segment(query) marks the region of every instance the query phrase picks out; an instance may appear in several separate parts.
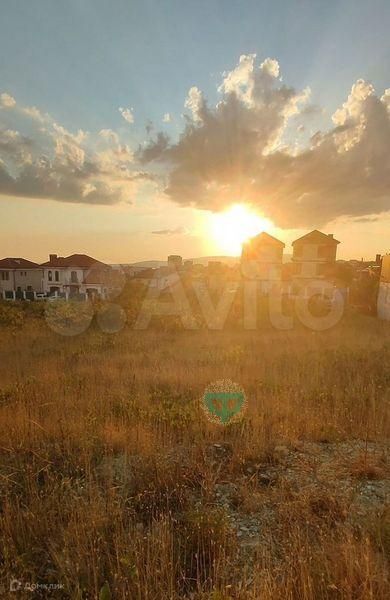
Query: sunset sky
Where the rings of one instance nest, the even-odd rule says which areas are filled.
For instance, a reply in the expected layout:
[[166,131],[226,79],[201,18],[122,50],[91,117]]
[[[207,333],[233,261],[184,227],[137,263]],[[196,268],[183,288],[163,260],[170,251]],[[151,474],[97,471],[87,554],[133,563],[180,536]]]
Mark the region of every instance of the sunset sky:
[[315,227],[340,239],[340,258],[369,257],[390,251],[390,3],[386,0],[213,1],[159,0],[70,0],[66,2],[10,0],[1,2],[0,37],[0,256],[21,256],[42,262],[50,251],[63,255],[81,251],[111,263],[165,258],[171,252],[187,257],[239,253],[242,238],[264,229],[289,244],[295,238]]

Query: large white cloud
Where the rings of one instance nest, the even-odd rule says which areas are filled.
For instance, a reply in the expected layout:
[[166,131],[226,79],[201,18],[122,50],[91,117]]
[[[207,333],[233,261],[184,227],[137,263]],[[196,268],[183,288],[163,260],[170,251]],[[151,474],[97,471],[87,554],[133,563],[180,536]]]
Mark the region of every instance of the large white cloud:
[[[234,69],[224,74],[219,89],[220,101],[212,107],[200,89],[194,86],[188,92],[183,130],[177,141],[172,141],[165,132],[159,132],[136,152],[120,138],[124,135],[109,129],[103,129],[95,135],[82,131],[70,132],[36,107],[20,106],[6,91],[0,95],[0,194],[46,198],[68,202],[111,204],[132,199],[143,180],[165,181],[164,190],[170,199],[180,205],[189,205],[208,210],[220,210],[233,203],[249,202],[282,227],[320,226],[338,217],[367,218],[390,210],[390,88],[378,96],[371,83],[359,80],[355,83],[342,106],[335,112],[328,130],[317,133],[307,140],[308,123],[322,109],[310,103],[310,89],[297,90],[283,83],[278,62],[270,58],[260,62],[252,54],[242,56]],[[132,122],[132,109],[122,109],[124,118]],[[154,131],[147,123],[148,136]],[[22,125],[27,119],[26,136]]]
[[314,135],[306,147],[296,147],[295,141],[302,130],[303,121],[319,110],[308,103],[311,92],[307,89],[298,91],[281,83],[278,61],[268,58],[257,67],[255,55],[244,55],[233,70],[225,74],[220,86],[221,100],[215,107],[210,107],[201,91],[194,86],[190,90],[185,105],[189,110],[184,131],[177,143],[171,142],[163,133],[139,152],[143,162],[161,161],[169,171],[166,193],[178,204],[195,206],[203,209],[218,210],[234,202],[247,201],[257,206],[265,215],[284,227],[319,226],[340,216],[357,216],[378,214],[390,210],[390,93],[388,89],[380,99],[371,84],[358,79],[343,106],[333,114],[333,126],[327,132]]

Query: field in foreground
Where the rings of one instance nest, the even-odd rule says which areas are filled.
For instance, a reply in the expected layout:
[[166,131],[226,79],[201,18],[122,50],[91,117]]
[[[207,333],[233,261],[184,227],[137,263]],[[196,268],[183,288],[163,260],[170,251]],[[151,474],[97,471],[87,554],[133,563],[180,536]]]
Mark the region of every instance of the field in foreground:
[[[321,334],[302,329],[288,332],[191,332],[125,331],[110,336],[93,328],[77,338],[63,338],[50,331],[42,320],[27,321],[21,329],[0,328],[0,577],[3,597],[104,598],[150,600],[189,598],[206,600],[253,599],[384,599],[390,597],[389,571],[390,551],[389,458],[390,420],[390,326],[371,318],[350,316],[335,329]],[[248,410],[242,422],[223,427],[208,422],[198,402],[208,383],[228,378],[244,387],[248,401]],[[21,585],[18,594],[8,591],[13,578]],[[58,590],[43,587],[61,585]]]

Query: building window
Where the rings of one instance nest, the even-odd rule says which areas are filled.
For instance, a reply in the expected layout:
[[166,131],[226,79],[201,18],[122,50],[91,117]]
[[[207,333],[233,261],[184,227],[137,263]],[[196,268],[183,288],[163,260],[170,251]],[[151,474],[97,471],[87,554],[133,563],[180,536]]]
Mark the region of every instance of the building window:
[[329,254],[329,250],[328,246],[324,245],[321,245],[318,250],[318,257],[321,258],[327,258]]
[[52,271],[48,271],[48,280],[51,281],[52,281]]
[[71,274],[71,283],[78,283],[77,274],[77,272],[76,271],[72,271]]
[[294,257],[299,258],[303,257],[303,246],[295,246],[293,250],[293,253]]
[[59,280],[59,271],[55,271],[55,281],[58,282]]
[[31,291],[29,292],[33,291],[32,288],[32,286],[30,285],[27,286],[27,291]]
[[4,281],[8,281],[9,279],[9,272],[7,271],[2,271],[2,280]]

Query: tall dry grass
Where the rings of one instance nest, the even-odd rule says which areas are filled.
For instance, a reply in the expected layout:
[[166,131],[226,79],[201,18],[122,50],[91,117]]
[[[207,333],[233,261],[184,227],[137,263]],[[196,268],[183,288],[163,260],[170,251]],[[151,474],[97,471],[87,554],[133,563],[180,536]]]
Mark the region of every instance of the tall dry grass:
[[[193,598],[215,600],[272,598],[314,600],[318,598],[380,599],[389,597],[390,520],[386,511],[355,528],[345,518],[349,506],[321,491],[319,498],[306,493],[293,499],[286,488],[272,489],[272,501],[278,508],[278,532],[271,523],[263,528],[260,544],[245,557],[223,507],[215,503],[214,486],[221,481],[241,480],[241,510],[257,512],[253,501],[264,502],[262,493],[241,477],[243,463],[275,460],[275,446],[299,444],[306,441],[336,443],[354,439],[387,444],[390,430],[390,326],[367,317],[348,316],[336,329],[317,334],[302,328],[288,332],[267,331],[173,332],[125,330],[115,336],[106,335],[93,328],[75,339],[57,336],[38,319],[26,322],[22,329],[2,328],[0,367],[0,482],[1,578],[6,596],[12,576],[24,582],[61,583],[64,589],[52,593],[54,597],[73,598],[134,598],[138,600]],[[248,400],[248,412],[242,422],[223,429],[206,421],[198,398],[210,382],[228,378],[244,386]],[[210,447],[217,442],[230,449],[228,460],[216,461],[210,457]],[[31,591],[19,591],[19,597],[31,597]],[[44,590],[36,590],[35,596],[49,597]]]

